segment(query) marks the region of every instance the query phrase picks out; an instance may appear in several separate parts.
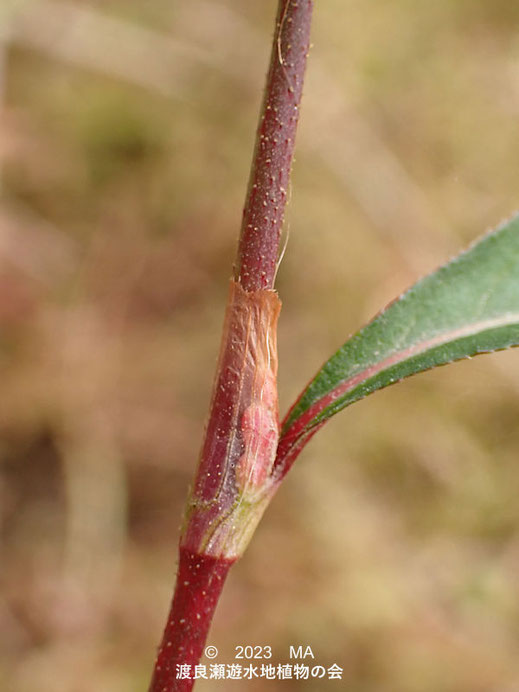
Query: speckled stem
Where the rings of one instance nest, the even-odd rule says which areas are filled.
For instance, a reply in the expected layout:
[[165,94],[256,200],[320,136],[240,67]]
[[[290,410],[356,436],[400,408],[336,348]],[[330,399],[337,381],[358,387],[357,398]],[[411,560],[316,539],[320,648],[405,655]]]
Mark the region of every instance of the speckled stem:
[[194,671],[201,658],[214,611],[222,590],[225,579],[233,561],[218,559],[196,554],[181,548],[180,552],[176,588],[163,637],[157,656],[153,677],[148,692],[190,692],[195,682]]
[[310,31],[313,4],[312,0],[280,0],[271,60],[264,100],[260,118],[253,161],[244,212],[237,258],[235,268],[235,278],[240,281],[244,289],[249,291],[273,287],[278,259],[280,237],[290,181],[290,175],[307,57],[309,49]]
[[[193,672],[202,655],[212,618],[228,571],[244,548],[275,487],[270,475],[271,462],[261,458],[259,466],[253,466],[249,456],[262,457],[271,447],[275,453],[277,413],[275,331],[279,302],[273,288],[278,258],[280,235],[287,195],[307,55],[313,2],[309,0],[280,0],[270,66],[246,201],[232,288],[209,418],[196,477],[188,501],[181,541],[178,575],[172,605],[159,651],[149,692],[189,692],[194,684]],[[258,363],[259,354],[267,353],[268,368]],[[257,439],[264,430],[265,440]],[[264,322],[273,328],[260,328]],[[261,395],[257,400],[258,382]]]

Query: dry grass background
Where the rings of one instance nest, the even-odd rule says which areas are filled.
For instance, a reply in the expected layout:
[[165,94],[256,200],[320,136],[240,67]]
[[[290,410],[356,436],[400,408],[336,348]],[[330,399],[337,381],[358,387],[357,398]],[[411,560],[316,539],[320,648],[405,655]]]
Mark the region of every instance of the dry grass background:
[[[0,408],[0,689],[16,692],[138,692],[146,687],[172,588],[180,514],[199,448],[219,339],[227,279],[234,254],[276,2],[91,0],[3,0],[0,10],[0,362],[2,389]],[[376,394],[339,416],[309,444],[266,516],[246,555],[230,577],[210,638],[228,663],[237,644],[271,644],[276,662],[286,662],[289,644],[310,644],[321,664],[339,663],[345,670],[344,682],[212,682],[198,689],[343,689],[353,692],[517,692],[519,688],[519,353],[508,352],[445,368]],[[509,0],[318,0],[288,222],[289,240],[277,283],[284,305],[280,327],[280,384],[283,410],[324,359],[389,299],[518,207],[519,5]]]

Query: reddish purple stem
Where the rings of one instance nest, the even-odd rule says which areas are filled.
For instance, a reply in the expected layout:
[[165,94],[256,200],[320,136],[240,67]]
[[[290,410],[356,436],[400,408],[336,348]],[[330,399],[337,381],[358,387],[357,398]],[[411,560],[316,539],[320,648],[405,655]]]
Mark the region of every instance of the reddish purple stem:
[[228,572],[234,562],[195,554],[181,547],[175,593],[160,647],[158,653],[149,692],[189,692],[194,684],[193,673],[194,667],[201,659],[212,617]]
[[279,7],[276,30],[264,103],[256,140],[256,147],[244,212],[234,278],[240,281],[244,289],[249,291],[273,287],[277,265],[281,230],[290,181],[290,176],[306,63],[309,47],[310,28],[313,5],[311,0],[282,0]]
[[[248,293],[273,287],[277,266],[281,229],[288,192],[295,137],[308,50],[313,0],[280,0],[270,66],[243,217],[234,277]],[[191,678],[180,679],[177,665],[194,667],[200,661],[214,611],[227,573],[234,561],[196,554],[185,547],[180,549],[179,569],[173,602],[160,648],[149,692],[189,692],[195,681]],[[221,447],[227,443],[236,423],[228,414],[239,378],[232,377],[225,371],[228,361],[224,358],[220,364],[223,370],[217,373],[218,386],[213,401],[207,429],[213,439],[207,442],[206,448],[211,450],[211,464],[199,466],[205,477],[195,479],[195,487],[215,488],[220,481]]]

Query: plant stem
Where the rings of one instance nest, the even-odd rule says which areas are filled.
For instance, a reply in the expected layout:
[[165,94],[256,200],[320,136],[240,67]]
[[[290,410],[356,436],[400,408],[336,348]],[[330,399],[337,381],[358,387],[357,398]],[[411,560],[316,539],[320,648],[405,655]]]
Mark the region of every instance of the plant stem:
[[280,236],[290,179],[290,175],[308,50],[313,3],[309,0],[280,0],[269,72],[257,137],[254,157],[244,211],[237,259],[235,269],[235,278],[240,281],[244,289],[249,291],[273,287],[278,257]]
[[[279,483],[272,475],[278,436],[276,327],[281,303],[273,288],[278,259],[280,236],[287,196],[308,49],[313,0],[280,0],[270,64],[244,212],[234,276],[231,286],[209,417],[194,483],[189,496],[180,543],[179,570],[171,609],[159,651],[149,692],[189,692],[194,684],[192,673],[201,658],[212,618],[228,571],[243,552],[256,526]],[[182,679],[178,673],[190,668],[191,677]]]
[[194,554],[181,548],[179,552],[179,564],[176,587],[162,642],[158,654],[150,690],[164,691],[188,692],[193,687],[193,679],[182,679],[177,677],[177,663],[186,664],[191,667],[199,663],[215,608],[232,562]]

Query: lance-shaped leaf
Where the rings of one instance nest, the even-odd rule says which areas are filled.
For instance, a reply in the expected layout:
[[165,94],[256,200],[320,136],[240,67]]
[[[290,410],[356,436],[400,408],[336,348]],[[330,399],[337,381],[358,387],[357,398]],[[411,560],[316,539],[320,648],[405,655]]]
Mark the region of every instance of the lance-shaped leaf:
[[421,280],[381,312],[366,326],[351,338],[328,360],[302,393],[283,421],[276,464],[277,471],[284,474],[309,439],[323,423],[340,410],[371,393],[411,375],[464,358],[519,345],[519,214],[482,239],[466,251],[433,273]]

